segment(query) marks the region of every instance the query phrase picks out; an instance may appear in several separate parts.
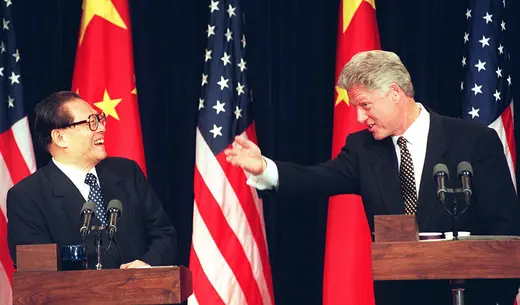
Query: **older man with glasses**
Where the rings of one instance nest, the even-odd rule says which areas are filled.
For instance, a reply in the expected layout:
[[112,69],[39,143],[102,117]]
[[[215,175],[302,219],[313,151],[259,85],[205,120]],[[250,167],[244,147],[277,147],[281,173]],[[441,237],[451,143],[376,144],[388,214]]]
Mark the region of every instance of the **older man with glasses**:
[[[15,259],[16,245],[54,243],[62,246],[83,244],[80,232],[82,221],[80,214],[83,204],[88,201],[95,203],[93,225],[106,228],[108,224],[107,203],[115,198],[121,202],[123,211],[117,223],[117,230],[112,240],[103,241],[103,268],[134,268],[155,265],[173,265],[176,248],[176,231],[165,214],[161,203],[149,184],[139,166],[134,161],[117,157],[107,157],[104,144],[104,135],[106,128],[106,115],[96,111],[76,93],[67,91],[53,93],[36,106],[34,127],[36,140],[52,156],[52,160],[33,174],[12,187],[7,195],[8,233],[8,243],[12,257]],[[93,233],[92,233],[85,241],[88,262],[91,269],[97,262]],[[101,234],[102,239],[107,239],[107,234]]]

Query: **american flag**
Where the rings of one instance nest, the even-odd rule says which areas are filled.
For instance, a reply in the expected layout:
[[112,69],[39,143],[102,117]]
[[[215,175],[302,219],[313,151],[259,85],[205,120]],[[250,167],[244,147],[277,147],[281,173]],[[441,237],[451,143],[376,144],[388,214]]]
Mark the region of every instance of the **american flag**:
[[12,291],[11,286],[13,269],[13,263],[8,250],[7,241],[7,225],[6,202],[7,191],[16,183],[36,170],[36,165],[28,121],[23,105],[20,65],[23,61],[20,52],[15,43],[15,33],[13,21],[12,0],[4,0],[0,5],[0,12],[2,20],[2,29],[0,33],[0,97],[1,101],[0,112],[0,221],[0,304],[12,304]]
[[198,103],[198,124],[196,132],[196,161],[194,179],[194,205],[192,243],[190,255],[190,268],[192,272],[193,292],[188,304],[227,304],[270,305],[274,304],[271,274],[267,246],[262,203],[254,189],[246,185],[247,176],[243,170],[226,162],[224,150],[232,145],[235,136],[239,135],[256,142],[256,136],[252,113],[252,95],[246,75],[248,67],[245,55],[247,47],[246,37],[243,31],[243,13],[237,0],[226,0],[209,2],[210,19],[206,32],[208,41],[204,56],[205,65],[201,80],[202,93]]
[[463,93],[462,112],[462,118],[478,121],[496,130],[502,142],[505,155],[509,166],[512,179],[516,188],[516,176],[515,172],[516,158],[516,153],[514,135],[512,81],[511,69],[512,65],[508,41],[508,24],[506,16],[507,5],[506,0],[472,0],[471,5],[466,11],[465,16],[468,26],[463,38],[465,49],[465,53],[462,58],[462,66],[465,70],[465,79],[460,85]]

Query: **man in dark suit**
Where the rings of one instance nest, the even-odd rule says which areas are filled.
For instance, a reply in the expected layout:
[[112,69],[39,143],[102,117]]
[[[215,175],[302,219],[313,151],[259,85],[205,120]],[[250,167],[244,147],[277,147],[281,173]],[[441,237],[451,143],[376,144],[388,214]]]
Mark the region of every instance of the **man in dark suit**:
[[[123,211],[117,223],[117,228],[112,245],[107,240],[107,235],[103,234],[104,253],[102,262],[103,268],[131,268],[173,264],[176,248],[176,232],[164,212],[160,201],[148,183],[140,167],[133,161],[123,158],[107,157],[104,145],[104,137],[106,122],[105,114],[96,111],[76,93],[66,91],[52,94],[37,105],[35,111],[35,134],[37,141],[51,154],[52,159],[48,164],[14,186],[9,191],[7,197],[8,231],[8,243],[12,257],[15,258],[16,245],[54,243],[61,245],[81,245],[80,228],[83,224],[79,212],[86,200],[97,204],[93,224],[106,226],[108,221],[106,213],[107,203],[114,198],[121,201]],[[85,241],[90,268],[97,263],[93,233]]]
[[[383,51],[370,51],[357,54],[343,69],[337,85],[347,90],[350,104],[357,110],[358,121],[367,126],[365,130],[349,135],[341,151],[334,159],[319,165],[306,167],[284,162],[275,162],[262,156],[259,148],[251,142],[238,137],[233,148],[226,151],[228,162],[241,167],[252,174],[247,183],[261,190],[273,190],[280,194],[291,194],[301,196],[329,196],[339,194],[361,194],[369,224],[372,230],[374,215],[397,214],[415,214],[420,232],[444,232],[452,230],[452,217],[443,207],[436,193],[436,186],[432,175],[434,166],[438,163],[445,163],[453,174],[460,161],[467,161],[472,165],[474,174],[472,179],[473,193],[470,206],[459,220],[459,230],[469,231],[473,234],[520,235],[520,207],[498,134],[490,128],[468,121],[444,117],[430,111],[414,100],[414,91],[410,75],[396,54]],[[450,302],[450,292],[448,284],[445,291],[428,291],[433,297],[417,297],[417,289],[398,289],[399,283],[391,283],[394,287],[377,296],[382,291],[376,283],[376,295],[379,299],[378,304],[441,304],[445,301]],[[448,186],[456,187],[460,185],[456,174],[451,177]],[[424,283],[408,283],[421,287]]]

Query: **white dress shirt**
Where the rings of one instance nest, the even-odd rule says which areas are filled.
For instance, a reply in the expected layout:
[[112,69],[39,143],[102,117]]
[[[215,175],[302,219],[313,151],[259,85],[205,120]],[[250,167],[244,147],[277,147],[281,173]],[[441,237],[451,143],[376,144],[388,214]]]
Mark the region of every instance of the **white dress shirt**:
[[[420,186],[420,182],[424,165],[427,146],[427,141],[430,124],[430,115],[424,107],[419,103],[416,104],[420,107],[420,112],[418,117],[403,134],[407,141],[407,146],[412,158],[412,160],[414,167],[414,173],[416,184],[416,191],[418,197]],[[272,189],[277,187],[279,182],[279,176],[277,166],[271,159],[264,157],[266,161],[267,166],[263,173],[259,175],[250,175],[247,181],[247,184],[260,190]],[[398,170],[400,166],[400,149],[397,143],[398,136],[392,136],[392,139],[397,157],[398,163]]]
[[419,196],[420,184],[423,170],[427,146],[427,141],[430,123],[430,115],[424,107],[419,103],[417,103],[420,108],[420,112],[418,117],[401,136],[392,136],[392,140],[395,148],[399,171],[401,161],[400,148],[397,143],[398,137],[403,136],[407,141],[407,147],[411,155],[414,169],[414,173],[416,185],[417,199]]
[[[78,169],[61,163],[52,158],[52,160],[57,167],[70,179],[80,192],[83,197],[84,197],[85,201],[88,201],[88,197],[90,189],[90,186],[85,183],[85,179],[87,174],[87,172]],[[94,167],[88,172],[94,174],[98,179],[97,173],[95,167]],[[99,185],[99,178],[98,183]]]

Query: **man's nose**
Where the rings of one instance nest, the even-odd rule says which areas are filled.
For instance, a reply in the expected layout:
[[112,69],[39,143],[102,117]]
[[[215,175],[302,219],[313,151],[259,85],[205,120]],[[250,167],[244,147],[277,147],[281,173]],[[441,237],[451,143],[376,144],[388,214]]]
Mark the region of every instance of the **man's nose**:
[[367,116],[364,109],[358,108],[357,111],[357,119],[360,124],[364,124],[367,119]]
[[98,127],[96,131],[97,132],[102,132],[106,131],[106,124],[105,126],[106,122],[105,121],[105,124],[104,124],[100,122],[98,123]]

